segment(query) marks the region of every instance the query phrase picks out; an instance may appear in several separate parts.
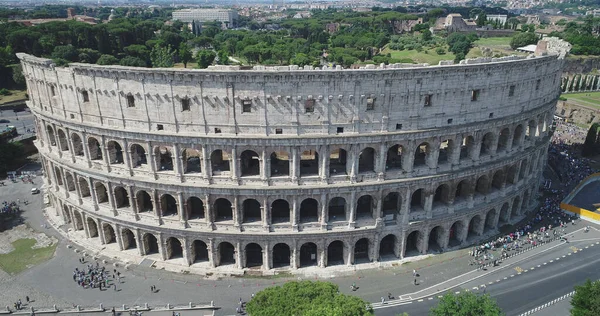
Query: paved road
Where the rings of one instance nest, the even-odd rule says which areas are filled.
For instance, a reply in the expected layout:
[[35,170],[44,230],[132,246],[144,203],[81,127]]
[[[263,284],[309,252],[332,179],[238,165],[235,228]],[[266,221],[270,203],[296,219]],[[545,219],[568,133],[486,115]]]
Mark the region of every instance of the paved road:
[[34,133],[27,133],[27,128],[34,132],[36,131],[33,115],[28,108],[24,111],[18,112],[16,113],[11,110],[0,110],[0,119],[6,119],[10,121],[9,123],[4,123],[0,124],[1,127],[5,127],[7,125],[16,127],[19,135],[20,136],[14,139],[17,140],[29,137]]

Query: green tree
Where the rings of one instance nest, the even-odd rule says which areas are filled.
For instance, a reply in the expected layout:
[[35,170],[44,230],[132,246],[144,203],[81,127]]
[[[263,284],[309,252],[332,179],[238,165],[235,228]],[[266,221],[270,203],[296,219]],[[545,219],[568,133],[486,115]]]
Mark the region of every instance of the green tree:
[[201,50],[197,52],[196,56],[197,68],[204,69],[211,65],[215,59],[216,55],[213,51],[209,50]]
[[187,68],[187,63],[193,59],[193,55],[191,50],[189,46],[185,43],[181,43],[178,50],[178,56],[180,61],[184,64],[184,68]]
[[119,60],[115,57],[111,55],[105,54],[103,55],[102,55],[98,58],[97,63],[99,65],[114,65],[119,63]]
[[421,38],[423,42],[426,42],[431,40],[432,38],[432,34],[430,30],[428,29],[426,29],[421,32]]
[[146,67],[147,65],[145,61],[137,57],[130,56],[126,56],[119,61],[119,65],[123,66],[140,67]]
[[221,65],[228,65],[229,63],[229,56],[225,50],[219,50],[217,54],[218,60],[218,64]]
[[511,39],[510,44],[511,48],[515,49],[519,47],[522,47],[528,45],[537,43],[538,39],[537,35],[535,33],[527,32],[517,32],[519,33],[515,33]]
[[301,66],[302,67],[306,65],[310,65],[312,63],[312,59],[307,55],[303,53],[296,53],[294,57],[290,59],[290,64],[295,65]]
[[338,286],[330,282],[310,281],[304,281],[298,282],[294,281],[285,283],[283,286],[278,286],[270,287],[257,293],[247,304],[247,310],[249,315],[258,316],[264,315],[283,316],[301,315],[316,316],[321,315],[344,316],[360,316],[373,315],[373,312],[368,303],[361,298],[344,294],[340,294]]
[[174,63],[173,58],[175,53],[172,49],[171,46],[163,47],[157,44],[152,49],[150,53],[150,58],[152,63],[152,67],[157,68],[166,68],[173,67]]
[[600,315],[600,281],[592,281],[588,279],[584,284],[579,286],[575,286],[575,293],[571,300],[571,304],[572,308],[570,311],[572,316],[593,316]]
[[77,50],[73,45],[69,44],[69,45],[56,46],[53,51],[52,54],[52,59],[62,59],[73,62],[78,60],[78,54]]
[[83,49],[78,49],[78,58],[79,62],[86,63],[96,63],[98,59],[101,55],[97,50],[95,50],[87,48],[81,48]]
[[430,316],[464,315],[462,316],[499,316],[503,314],[495,301],[488,295],[478,295],[471,292],[463,292],[459,294],[447,293],[441,298],[437,306],[433,307],[430,311]]

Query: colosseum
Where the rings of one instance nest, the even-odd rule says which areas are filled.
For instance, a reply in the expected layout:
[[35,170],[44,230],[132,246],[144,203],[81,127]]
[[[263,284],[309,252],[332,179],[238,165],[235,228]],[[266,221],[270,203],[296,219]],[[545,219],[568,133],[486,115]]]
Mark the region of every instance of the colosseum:
[[28,104],[36,119],[38,138],[35,142],[42,156],[45,191],[49,195],[50,215],[69,225],[70,236],[96,248],[110,250],[137,263],[146,259],[204,273],[256,271],[261,274],[282,271],[301,273],[307,267],[333,270],[360,264],[368,266],[468,245],[519,219],[536,206],[536,196],[546,160],[555,105],[560,92],[562,57],[552,54],[467,60],[459,64],[366,66],[360,69],[321,68],[291,66],[267,67],[212,66],[206,70],[142,68],[80,64],[58,67],[50,60],[19,54],[31,98]]

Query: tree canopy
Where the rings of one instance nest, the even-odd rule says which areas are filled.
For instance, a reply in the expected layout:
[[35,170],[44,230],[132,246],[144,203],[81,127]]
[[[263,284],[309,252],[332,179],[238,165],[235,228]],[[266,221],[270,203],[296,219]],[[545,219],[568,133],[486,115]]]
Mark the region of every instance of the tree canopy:
[[592,281],[588,279],[584,284],[575,287],[575,293],[571,300],[571,304],[572,308],[570,311],[572,316],[593,316],[600,315],[600,281]]
[[528,45],[537,43],[538,39],[537,35],[535,33],[529,32],[518,32],[520,33],[515,33],[512,37],[510,43],[511,48],[514,49]]
[[493,299],[488,294],[480,295],[470,292],[463,292],[459,294],[447,293],[441,298],[437,306],[433,307],[430,312],[430,315],[435,316],[446,316],[450,315],[471,316],[499,316],[504,315],[499,307]]
[[357,297],[344,294],[340,294],[338,286],[330,282],[310,281],[304,281],[298,282],[294,281],[285,283],[283,286],[278,286],[270,287],[257,293],[247,304],[247,310],[249,315],[258,316],[290,316],[294,315],[313,316],[327,315],[330,316],[362,316],[373,315],[373,312],[368,303],[362,299]]

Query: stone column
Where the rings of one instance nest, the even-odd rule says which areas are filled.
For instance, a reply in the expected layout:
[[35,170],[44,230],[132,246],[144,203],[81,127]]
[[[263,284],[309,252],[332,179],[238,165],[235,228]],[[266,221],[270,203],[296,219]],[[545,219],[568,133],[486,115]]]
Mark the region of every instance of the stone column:
[[205,210],[205,214],[207,226],[210,230],[214,230],[214,215],[212,209],[212,207],[209,195],[205,195],[204,197],[204,201],[203,202]]
[[472,146],[471,150],[469,154],[470,158],[477,164],[479,163],[480,157],[481,148],[482,142],[481,144],[481,139],[477,139],[479,140],[475,140],[475,142]]
[[239,200],[237,195],[235,196],[234,197],[234,201],[232,206],[233,210],[232,215],[233,215],[234,227],[240,228],[243,221],[243,216],[242,211],[243,211],[239,204]]
[[139,253],[141,256],[145,256],[146,255],[146,251],[143,242],[143,238],[141,233],[139,229],[136,229],[132,231],[134,234],[134,238],[136,241],[137,248]]
[[376,219],[376,226],[380,226],[383,225],[383,193],[382,189],[380,189],[377,194],[377,202],[376,202],[374,218]]
[[85,235],[87,238],[91,238],[91,237],[88,225],[87,217],[84,212],[80,212],[81,216],[82,224],[84,231]]
[[383,181],[385,177],[385,166],[387,155],[387,143],[383,143],[379,145],[377,160],[377,162],[375,168],[375,173],[376,171],[378,177],[378,181]]
[[375,233],[374,238],[373,236],[372,244],[369,248],[370,251],[369,256],[370,261],[373,262],[373,261],[378,262],[380,258],[379,259],[380,241],[380,233]]
[[259,158],[260,166],[260,170],[261,180],[265,181],[269,179],[270,177],[269,172],[270,174],[270,161],[269,156],[266,150],[267,149],[263,149],[260,154],[260,160]]
[[349,213],[348,220],[348,229],[353,229],[357,226],[355,226],[356,222],[356,194],[356,190],[352,190],[350,200],[348,204],[350,215]]
[[193,262],[193,260],[191,252],[191,246],[190,242],[187,238],[183,238],[182,243],[183,256],[187,265],[190,266]]
[[236,260],[235,264],[237,269],[241,269],[245,266],[242,265],[244,264],[243,259],[243,252],[241,248],[241,242],[239,241],[236,242],[235,257],[236,255],[235,262]]
[[139,220],[139,217],[138,212],[139,214],[137,197],[135,194],[132,187],[131,186],[127,186],[125,189],[127,190],[127,194],[129,195],[131,203],[131,208],[133,213],[136,220]]
[[265,231],[266,232],[270,232],[271,218],[271,208],[266,197],[264,197],[262,201],[261,211],[262,217],[263,227]]
[[212,268],[214,268],[217,266],[215,250],[215,243],[214,238],[208,238],[208,246],[207,244],[208,250],[209,263]]
[[402,166],[404,170],[408,173],[412,173],[412,172],[414,168],[414,159],[416,147],[415,148],[414,142],[411,142],[411,144],[407,145],[406,152],[402,151]]
[[177,209],[179,217],[179,221],[185,229],[187,226],[188,215],[187,212],[187,204],[185,200],[184,201],[183,193],[181,192],[177,192]]
[[[106,242],[106,238],[103,226],[103,223],[101,219],[98,219],[97,222],[98,228],[98,234],[100,238],[101,244],[107,244]],[[116,233],[115,234],[116,236]]]
[[[322,268],[326,267],[327,259],[327,246],[326,241],[324,238],[321,243],[321,252],[320,256],[318,256],[318,265],[321,269]],[[320,247],[317,247],[317,256],[318,254],[319,250],[318,248]]]
[[402,215],[401,224],[407,224],[409,223],[410,215],[410,205],[411,193],[409,188],[405,189],[401,192],[402,196],[402,204],[401,213]]
[[293,231],[297,232],[298,230],[299,209],[298,201],[296,196],[293,196],[292,199],[292,212],[291,217],[292,227]]
[[297,243],[294,239],[291,251],[291,259],[290,261],[292,269],[298,269],[299,265],[299,258],[297,246]]
[[327,230],[328,222],[328,211],[327,194],[323,193],[321,194],[320,203],[321,207],[320,216],[320,222],[321,230]]
[[73,184],[74,184],[77,197],[77,200],[79,205],[83,204],[81,189],[79,185],[79,179],[75,176],[77,175],[73,175]]
[[349,266],[353,265],[354,263],[354,253],[355,243],[351,243],[353,244],[344,245],[345,255],[347,255],[346,265]]
[[124,148],[122,148],[124,164],[130,175],[131,176],[133,176],[133,167],[131,159],[131,149],[126,138],[123,141]]
[[163,224],[162,223],[161,204],[158,198],[158,195],[156,190],[152,190],[152,196],[151,196],[156,219],[159,225]]
[[427,219],[431,219],[433,216],[432,209],[433,211],[433,203],[434,193],[430,192],[426,192],[428,193],[425,197],[424,209],[426,214]]
[[290,171],[293,183],[297,183],[300,176],[299,163],[299,157],[298,148],[294,146],[294,147],[291,148]]
[[102,135],[101,140],[100,148],[102,152],[102,157],[108,172],[110,172],[112,168],[111,167],[110,158],[108,154],[108,150],[105,138],[105,136],[103,136]]
[[437,167],[438,160],[440,147],[440,143],[437,139],[429,145],[428,151],[429,151],[426,156],[426,165],[431,169],[436,169]]
[[174,144],[173,147],[172,155],[172,160],[174,163],[174,171],[180,182],[183,182],[183,175],[185,171],[183,168],[183,157],[180,152],[180,148],[179,144]]
[[[122,252],[124,249],[123,241],[122,237],[122,233],[120,225],[116,224],[115,225],[115,237],[119,248]],[[141,250],[143,247],[144,246],[139,243],[138,244],[138,249],[140,249]],[[145,253],[143,253],[140,251],[140,255],[145,255]]]
[[328,182],[329,172],[329,163],[330,155],[328,146],[324,145],[325,146],[319,146],[318,149],[319,154],[320,152],[319,161],[319,174],[321,182],[326,183]]
[[107,194],[111,208],[112,209],[115,216],[117,215],[116,199],[115,198],[114,194],[114,190],[113,186],[111,182],[108,182],[107,185]]
[[358,156],[359,156],[357,152],[358,146],[356,145],[352,145],[349,153],[351,166],[350,167],[350,179],[353,184],[354,182],[355,184],[358,171]]
[[231,166],[231,179],[234,181],[238,181],[238,180],[240,176],[240,170],[241,162],[240,164],[241,159],[242,158],[238,157],[237,150],[234,146],[231,150],[231,158],[230,162]]
[[263,258],[263,264],[262,269],[267,271],[271,269],[272,265],[270,251],[270,246],[268,240],[267,243],[266,241],[262,250]]
[[150,166],[151,174],[153,174],[154,180],[158,179],[157,170],[159,169],[157,165],[156,164],[156,155],[154,150],[152,150],[152,143],[148,142],[146,150],[146,160],[148,165]]
[[207,149],[205,145],[202,145],[201,148],[202,155],[201,166],[202,170],[202,175],[203,179],[208,180],[212,174],[210,163],[208,162]]
[[405,249],[406,237],[406,233],[407,232],[403,231],[398,240],[397,238],[395,250],[396,255],[399,259],[403,259],[405,256]]

